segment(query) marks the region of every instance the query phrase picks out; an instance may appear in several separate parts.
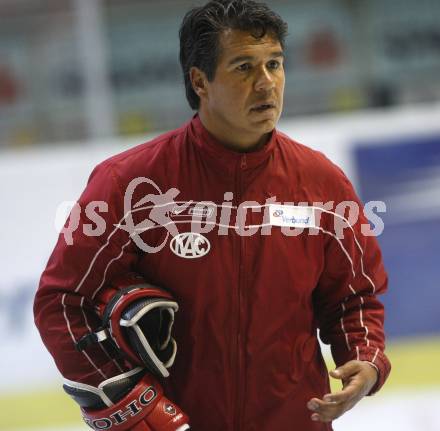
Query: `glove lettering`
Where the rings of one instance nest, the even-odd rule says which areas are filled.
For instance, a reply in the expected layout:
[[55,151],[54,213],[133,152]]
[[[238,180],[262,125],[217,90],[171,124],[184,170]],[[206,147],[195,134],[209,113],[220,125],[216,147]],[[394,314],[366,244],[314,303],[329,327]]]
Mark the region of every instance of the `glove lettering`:
[[94,420],[84,417],[84,420],[87,425],[93,429],[98,430],[104,430],[111,429],[115,425],[120,425],[127,421],[127,417],[134,417],[140,413],[144,407],[146,407],[152,403],[157,397],[157,391],[153,386],[149,386],[139,397],[139,398],[132,401],[126,406],[127,411],[119,410],[108,417],[99,418]]

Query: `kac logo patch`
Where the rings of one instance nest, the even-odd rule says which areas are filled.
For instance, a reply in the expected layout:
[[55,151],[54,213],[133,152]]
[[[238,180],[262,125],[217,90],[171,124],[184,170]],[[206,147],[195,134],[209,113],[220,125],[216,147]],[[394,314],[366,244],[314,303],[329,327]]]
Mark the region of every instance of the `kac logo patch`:
[[176,414],[176,410],[174,406],[172,404],[168,403],[163,406],[164,412],[171,416],[177,415]]
[[211,245],[207,238],[200,234],[191,232],[187,232],[185,233],[179,234],[173,237],[170,243],[170,248],[174,254],[180,257],[190,259],[202,257],[206,255],[210,250]]

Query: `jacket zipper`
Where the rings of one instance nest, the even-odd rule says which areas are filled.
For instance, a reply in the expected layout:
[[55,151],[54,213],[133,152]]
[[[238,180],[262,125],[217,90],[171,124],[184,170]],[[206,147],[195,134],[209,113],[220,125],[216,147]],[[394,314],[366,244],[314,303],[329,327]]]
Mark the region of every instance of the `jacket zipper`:
[[[244,400],[245,383],[244,372],[244,348],[243,344],[244,338],[243,327],[244,304],[245,270],[244,266],[245,256],[245,242],[243,237],[239,236],[238,240],[240,245],[239,254],[239,264],[238,287],[237,298],[238,302],[237,331],[237,337],[236,341],[237,345],[237,349],[236,396],[236,408],[235,425],[234,427],[236,431],[241,431],[242,427]],[[246,155],[242,155],[240,161],[238,172],[237,187],[237,207],[240,203],[243,195],[243,188],[242,181],[243,171],[247,165]]]

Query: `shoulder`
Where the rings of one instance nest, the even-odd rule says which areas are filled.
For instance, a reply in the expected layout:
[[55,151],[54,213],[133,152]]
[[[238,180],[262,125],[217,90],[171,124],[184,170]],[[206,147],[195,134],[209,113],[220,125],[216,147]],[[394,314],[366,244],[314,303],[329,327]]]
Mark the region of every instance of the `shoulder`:
[[131,170],[136,170],[137,167],[142,167],[143,170],[157,160],[157,158],[162,158],[173,155],[171,153],[177,149],[183,141],[183,136],[186,130],[185,125],[179,128],[160,135],[151,140],[136,146],[109,158],[100,164],[104,166],[110,166],[119,171],[123,172],[128,169]]
[[294,172],[295,176],[302,184],[306,185],[309,191],[314,191],[321,196],[325,195],[333,197],[342,196],[348,190],[352,188],[351,184],[341,168],[334,163],[322,153],[294,140],[282,132],[277,131],[277,134],[281,156],[286,159],[286,165]]
[[167,165],[177,159],[185,140],[186,128],[186,124],[179,128],[160,135],[151,140],[117,154],[103,161],[94,168],[92,176],[101,174],[105,176],[111,175],[118,180],[121,185],[129,182],[134,178],[145,176],[161,177],[168,167]]

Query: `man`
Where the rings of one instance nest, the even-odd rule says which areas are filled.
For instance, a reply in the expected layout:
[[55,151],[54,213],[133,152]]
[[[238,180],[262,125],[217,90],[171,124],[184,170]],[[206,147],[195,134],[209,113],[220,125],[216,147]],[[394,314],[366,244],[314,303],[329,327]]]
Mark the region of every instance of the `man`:
[[[165,289],[161,297],[171,310],[171,297],[180,306],[173,326],[179,352],[168,376],[159,347],[151,353],[164,393],[180,407],[168,403],[165,410],[186,412],[192,429],[198,431],[303,431],[332,430],[330,422],[351,408],[363,397],[380,389],[390,372],[390,363],[384,354],[383,307],[376,297],[386,290],[387,280],[376,241],[365,228],[368,224],[362,213],[354,223],[326,203],[349,202],[360,205],[353,188],[340,170],[319,153],[298,144],[275,129],[282,110],[285,79],[283,65],[286,24],[264,4],[243,0],[217,0],[191,10],[184,18],[180,32],[180,55],[188,101],[198,113],[184,126],[105,161],[96,168],[78,202],[80,209],[95,201],[104,202],[98,218],[105,223],[99,235],[91,235],[87,216],[82,213],[70,247],[61,236],[41,280],[35,303],[36,324],[67,383],[67,390],[81,405],[87,422],[96,429],[176,430],[155,424],[147,412],[142,426],[135,416],[146,404],[145,391],[136,403],[134,391],[161,387],[157,380],[132,381],[122,394],[99,406],[87,394],[93,393],[102,399],[109,380],[118,382],[140,363],[130,347],[116,346],[127,353],[124,357],[103,342],[103,323],[111,313],[102,310],[115,293],[137,283],[125,275],[133,271],[140,280]],[[317,340],[317,328],[323,341],[330,345],[338,368],[329,374],[343,382],[343,389],[331,395],[327,372]],[[112,322],[113,338],[118,338],[116,325],[135,325],[130,303]],[[127,418],[133,423],[132,428],[121,428]],[[181,413],[179,425],[186,426],[186,415]],[[148,214],[159,206],[153,221]],[[145,283],[142,294],[152,287]]]

